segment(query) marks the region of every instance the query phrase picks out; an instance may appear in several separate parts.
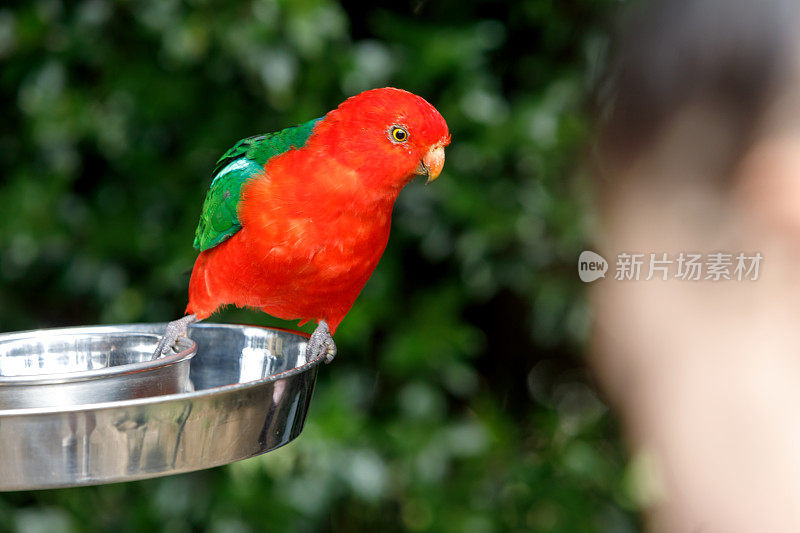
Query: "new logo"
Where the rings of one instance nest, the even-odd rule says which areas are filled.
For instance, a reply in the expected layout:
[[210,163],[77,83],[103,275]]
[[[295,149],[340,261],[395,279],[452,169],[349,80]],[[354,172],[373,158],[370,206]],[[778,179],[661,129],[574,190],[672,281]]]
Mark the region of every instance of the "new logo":
[[608,269],[608,262],[601,256],[594,252],[586,250],[581,253],[578,260],[578,274],[581,280],[587,283],[592,282],[600,278],[605,278],[605,274]]

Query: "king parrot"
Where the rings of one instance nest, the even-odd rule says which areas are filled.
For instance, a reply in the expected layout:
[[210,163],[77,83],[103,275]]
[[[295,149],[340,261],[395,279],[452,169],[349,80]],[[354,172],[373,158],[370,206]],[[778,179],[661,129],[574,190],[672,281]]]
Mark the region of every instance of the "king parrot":
[[204,203],[193,246],[200,251],[192,271],[185,317],[169,323],[153,357],[168,353],[179,336],[187,336],[188,325],[204,319],[226,304],[257,308],[277,318],[319,322],[306,345],[309,358],[325,356],[329,363],[337,352],[332,336],[378,263],[388,241],[392,211],[400,190],[416,175],[426,175],[429,183],[438,177],[444,164],[444,148],[451,142],[448,127],[440,113],[423,98],[403,90],[389,87],[365,91],[348,99],[322,117],[294,127],[241,140],[219,159]]

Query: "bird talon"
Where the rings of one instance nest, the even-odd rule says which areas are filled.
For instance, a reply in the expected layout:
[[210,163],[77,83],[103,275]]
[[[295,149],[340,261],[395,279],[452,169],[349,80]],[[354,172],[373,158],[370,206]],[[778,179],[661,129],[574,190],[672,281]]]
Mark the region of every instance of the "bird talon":
[[306,356],[308,360],[313,360],[324,356],[326,364],[332,362],[337,352],[337,348],[331,335],[327,324],[325,320],[321,320],[309,339],[306,348]]
[[198,321],[195,315],[188,315],[180,319],[168,323],[163,336],[159,341],[151,359],[154,360],[164,356],[170,353],[180,353],[180,348],[175,344],[180,337],[188,338],[188,326]]
[[330,364],[334,359],[336,355],[337,351],[335,344],[330,343],[332,344],[328,344],[325,353],[325,363]]

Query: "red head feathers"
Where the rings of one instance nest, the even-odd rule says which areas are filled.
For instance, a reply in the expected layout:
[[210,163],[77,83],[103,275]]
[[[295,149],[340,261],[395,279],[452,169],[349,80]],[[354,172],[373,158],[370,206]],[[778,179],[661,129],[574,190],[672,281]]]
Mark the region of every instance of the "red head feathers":
[[424,99],[404,90],[388,87],[363,92],[346,100],[336,109],[328,113],[315,129],[306,146],[312,150],[316,147],[322,148],[345,166],[374,179],[370,185],[399,188],[405,185],[414,174],[426,174],[431,182],[440,174],[444,161],[444,147],[450,143],[450,137],[447,125],[440,113]]

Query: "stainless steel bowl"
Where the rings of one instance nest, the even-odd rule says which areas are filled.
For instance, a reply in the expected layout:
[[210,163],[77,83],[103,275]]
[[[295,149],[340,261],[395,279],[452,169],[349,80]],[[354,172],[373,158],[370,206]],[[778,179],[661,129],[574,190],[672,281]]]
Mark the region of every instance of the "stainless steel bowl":
[[179,352],[151,361],[151,357],[159,338],[157,334],[145,333],[132,334],[120,331],[65,328],[6,334],[0,334],[0,409],[61,406],[114,401],[185,392],[189,385],[189,362],[196,352],[195,342],[185,339],[180,339]]
[[[217,466],[260,454],[285,444],[299,435],[303,427],[319,365],[324,358],[309,360],[305,356],[306,337],[291,332],[247,326],[202,323],[190,328],[190,335],[197,344],[197,353],[190,363],[190,392],[119,401],[79,405],[65,403],[55,407],[34,407],[0,410],[0,490],[22,490],[107,483],[167,475]],[[166,324],[134,324],[70,329],[73,334],[88,337],[123,334],[129,336],[161,334]],[[36,335],[47,336],[51,330],[40,330]]]

